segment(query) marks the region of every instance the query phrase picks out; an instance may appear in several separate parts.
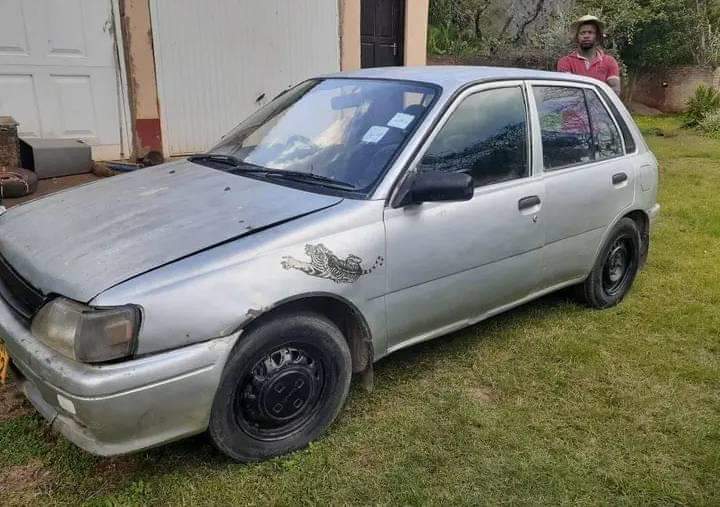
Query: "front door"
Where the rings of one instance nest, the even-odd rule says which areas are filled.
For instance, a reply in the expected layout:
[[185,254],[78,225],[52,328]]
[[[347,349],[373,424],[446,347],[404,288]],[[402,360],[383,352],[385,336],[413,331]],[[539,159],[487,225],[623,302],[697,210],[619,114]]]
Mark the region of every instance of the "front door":
[[2,0],[0,4],[0,115],[12,115],[19,124],[19,134],[24,137],[81,139],[91,145],[94,159],[118,158],[121,153],[120,123],[116,58],[111,0],[79,0],[62,2],[46,0]]
[[361,64],[363,68],[374,67],[403,65],[404,9],[405,0],[361,0]]
[[542,267],[543,223],[541,211],[544,194],[543,182],[531,176],[529,160],[529,126],[524,89],[520,82],[507,85],[488,85],[465,92],[417,164],[417,171],[462,171],[472,175],[475,185],[474,197],[470,201],[425,203],[386,209],[388,277],[387,314],[389,351],[469,324],[492,311],[519,300],[537,290]]

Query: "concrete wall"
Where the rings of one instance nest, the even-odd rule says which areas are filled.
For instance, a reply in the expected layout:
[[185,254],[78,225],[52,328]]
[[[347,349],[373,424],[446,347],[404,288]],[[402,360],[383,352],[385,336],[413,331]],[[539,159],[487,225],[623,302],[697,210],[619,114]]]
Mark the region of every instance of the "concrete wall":
[[405,65],[409,66],[418,65],[425,65],[426,61],[427,47],[427,30],[428,20],[429,0],[407,0],[405,8]]
[[340,0],[340,25],[339,29],[340,33],[341,56],[340,58],[341,70],[355,70],[361,67],[361,27],[360,23],[361,17],[361,0]]
[[128,82],[133,133],[133,158],[140,158],[150,151],[162,151],[161,128],[160,124],[150,15],[148,0],[121,0],[120,9],[128,75]]
[[639,103],[667,113],[683,112],[686,108],[686,102],[694,93],[697,87],[701,84],[708,86],[720,87],[720,69],[691,66],[680,66],[668,68],[644,71],[631,77],[625,97],[628,102]]

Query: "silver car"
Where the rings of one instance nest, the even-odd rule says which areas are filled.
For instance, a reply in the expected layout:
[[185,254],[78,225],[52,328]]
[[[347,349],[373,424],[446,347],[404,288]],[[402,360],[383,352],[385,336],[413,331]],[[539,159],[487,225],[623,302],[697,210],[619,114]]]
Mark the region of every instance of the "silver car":
[[80,447],[98,455],[115,455],[143,449],[206,431],[220,450],[238,461],[260,460],[303,447],[326,430],[343,406],[353,373],[371,387],[373,363],[394,351],[470,325],[558,289],[571,286],[590,307],[605,308],[622,301],[647,256],[651,224],[657,215],[657,162],[622,103],[605,84],[578,76],[513,69],[470,67],[374,68],[310,79],[285,92],[236,127],[208,153],[72,189],[8,210],[0,218],[0,330],[26,396],[52,426]]

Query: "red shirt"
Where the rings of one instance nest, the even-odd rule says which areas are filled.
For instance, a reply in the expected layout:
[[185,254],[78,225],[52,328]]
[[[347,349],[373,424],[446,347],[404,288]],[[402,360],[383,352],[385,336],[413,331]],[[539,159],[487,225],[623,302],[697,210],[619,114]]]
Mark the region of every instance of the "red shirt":
[[590,61],[576,52],[570,54],[560,59],[557,64],[557,70],[560,72],[566,72],[591,77],[607,83],[607,80],[614,77],[619,78],[619,66],[616,60],[611,56],[598,49],[595,57]]

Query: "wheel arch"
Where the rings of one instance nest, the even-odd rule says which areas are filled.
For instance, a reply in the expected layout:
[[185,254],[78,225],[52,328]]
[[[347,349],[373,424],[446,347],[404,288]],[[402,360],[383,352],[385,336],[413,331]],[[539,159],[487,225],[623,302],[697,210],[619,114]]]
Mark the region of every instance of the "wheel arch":
[[637,209],[624,214],[622,218],[626,217],[632,219],[637,225],[640,231],[641,242],[640,261],[640,268],[642,268],[646,262],[649,248],[649,238],[650,220],[648,214],[643,210]]
[[332,321],[343,333],[347,341],[351,356],[354,373],[366,372],[372,369],[374,354],[372,338],[370,328],[363,314],[351,301],[332,293],[317,292],[298,295],[279,301],[268,307],[257,310],[250,310],[246,313],[248,317],[238,329],[246,332],[282,313],[302,311],[310,311],[323,315]]
[[640,230],[641,242],[641,250],[640,269],[644,265],[647,255],[649,243],[649,216],[645,210],[638,208],[627,209],[618,214],[616,218],[607,226],[595,250],[595,254],[593,258],[593,262],[588,268],[588,273],[596,263],[599,255],[610,234],[618,223],[625,218],[629,218],[635,222]]

